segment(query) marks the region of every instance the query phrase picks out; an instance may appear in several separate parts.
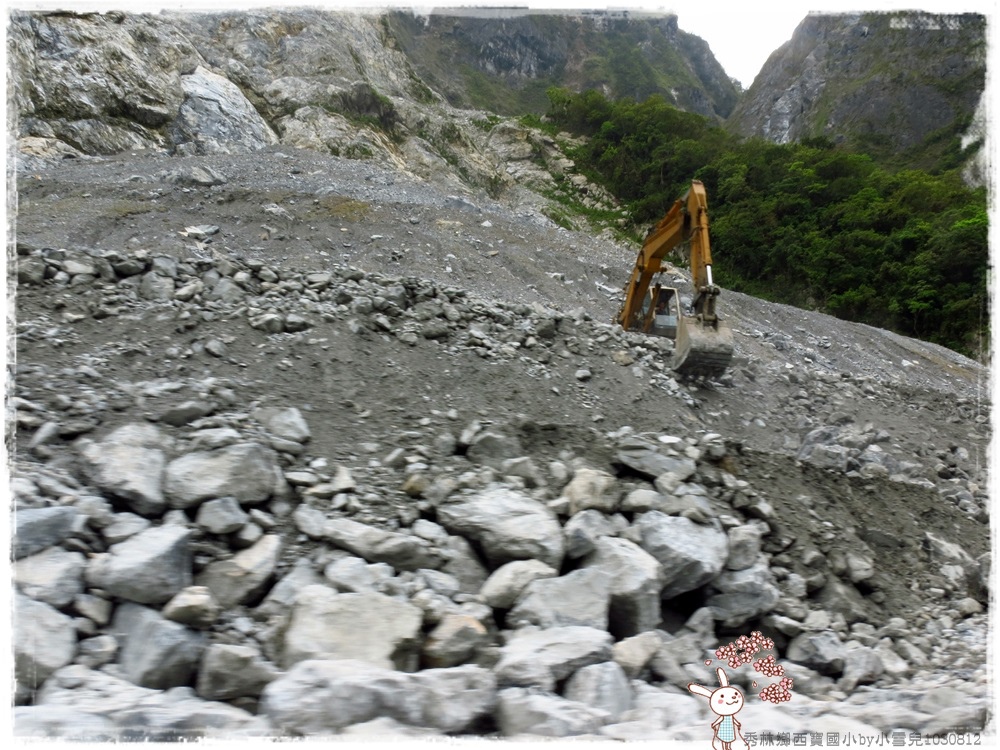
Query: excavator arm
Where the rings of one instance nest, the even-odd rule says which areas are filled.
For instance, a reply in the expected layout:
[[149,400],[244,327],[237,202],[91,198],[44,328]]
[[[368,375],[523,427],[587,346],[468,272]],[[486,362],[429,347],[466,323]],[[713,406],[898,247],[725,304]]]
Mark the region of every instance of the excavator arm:
[[[723,373],[732,356],[732,331],[716,316],[715,303],[720,290],[713,281],[707,201],[704,185],[695,179],[683,198],[676,201],[663,218],[649,233],[640,251],[625,291],[625,299],[617,320],[624,329],[655,333],[653,307],[646,302],[654,276],[661,271],[662,261],[672,251],[685,242],[689,243],[690,268],[694,290],[693,315],[679,315],[676,330],[673,368],[681,373],[714,376]],[[657,286],[656,297],[662,293]]]

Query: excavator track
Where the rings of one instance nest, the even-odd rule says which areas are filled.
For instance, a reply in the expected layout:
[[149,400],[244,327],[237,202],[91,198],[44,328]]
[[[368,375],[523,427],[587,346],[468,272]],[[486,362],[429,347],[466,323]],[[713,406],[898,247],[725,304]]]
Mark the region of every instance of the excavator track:
[[715,326],[705,326],[696,318],[683,315],[678,328],[672,367],[675,372],[686,377],[696,377],[717,378],[724,374],[732,359],[734,347],[732,329],[722,321],[717,321]]

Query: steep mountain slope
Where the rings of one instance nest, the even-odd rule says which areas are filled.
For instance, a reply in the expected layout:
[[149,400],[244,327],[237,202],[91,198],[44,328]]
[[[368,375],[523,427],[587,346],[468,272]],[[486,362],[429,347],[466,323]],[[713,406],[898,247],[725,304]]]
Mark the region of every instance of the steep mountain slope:
[[947,150],[970,125],[985,86],[985,16],[974,14],[940,16],[922,13],[894,12],[808,16],[798,27],[790,41],[774,52],[726,122],[728,128],[742,135],[762,137],[780,143],[823,136],[879,155],[925,150],[927,167],[948,156]]

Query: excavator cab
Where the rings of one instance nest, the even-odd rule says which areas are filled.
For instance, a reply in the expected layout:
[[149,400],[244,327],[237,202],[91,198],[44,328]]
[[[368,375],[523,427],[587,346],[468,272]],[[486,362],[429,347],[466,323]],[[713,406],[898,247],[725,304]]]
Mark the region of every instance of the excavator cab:
[[643,331],[650,334],[665,337],[675,341],[680,317],[679,298],[678,290],[672,287],[665,287],[658,284],[650,289],[645,301],[642,312],[644,322]]

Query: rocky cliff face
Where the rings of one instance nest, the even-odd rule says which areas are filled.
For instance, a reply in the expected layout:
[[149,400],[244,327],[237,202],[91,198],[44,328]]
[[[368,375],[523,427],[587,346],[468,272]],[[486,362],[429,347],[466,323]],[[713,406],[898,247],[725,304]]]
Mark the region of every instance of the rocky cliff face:
[[865,13],[842,15],[810,15],[798,27],[792,39],[773,54],[729,118],[728,125],[735,132],[783,143],[820,136],[865,147],[898,152],[921,144],[940,132],[960,133],[969,126],[985,85],[985,17],[974,14],[941,16],[919,13]]
[[391,14],[387,20],[395,36],[421,75],[454,104],[490,108],[502,113],[542,112],[546,109],[545,88],[555,85],[577,90],[598,89],[612,97],[628,96],[640,100],[657,93],[678,107],[713,118],[725,118],[736,103],[739,92],[703,40],[678,28],[676,15],[638,16],[624,12],[600,12],[565,14],[534,14],[524,11],[470,11],[450,10],[423,18],[404,13]]
[[[379,15],[298,9],[293,11],[154,15],[43,13],[13,15],[9,40],[13,105],[22,150],[37,155],[109,154],[149,148],[184,154],[253,150],[277,143],[377,161],[425,175],[445,169],[472,186],[498,188],[511,178],[504,165],[519,158],[507,152],[509,123],[500,135],[490,132],[497,121],[467,108],[476,104],[493,112],[531,109],[528,99],[515,92],[535,92],[543,103],[546,86],[599,87],[614,95],[646,96],[657,91],[679,106],[712,116],[724,117],[735,103],[736,90],[702,41],[676,28],[676,17],[642,20],[603,17],[537,16],[486,19],[434,16],[426,23],[406,14]],[[536,160],[552,149],[541,146],[530,149]],[[514,134],[515,151],[529,136]],[[435,88],[465,109],[456,111]]]

